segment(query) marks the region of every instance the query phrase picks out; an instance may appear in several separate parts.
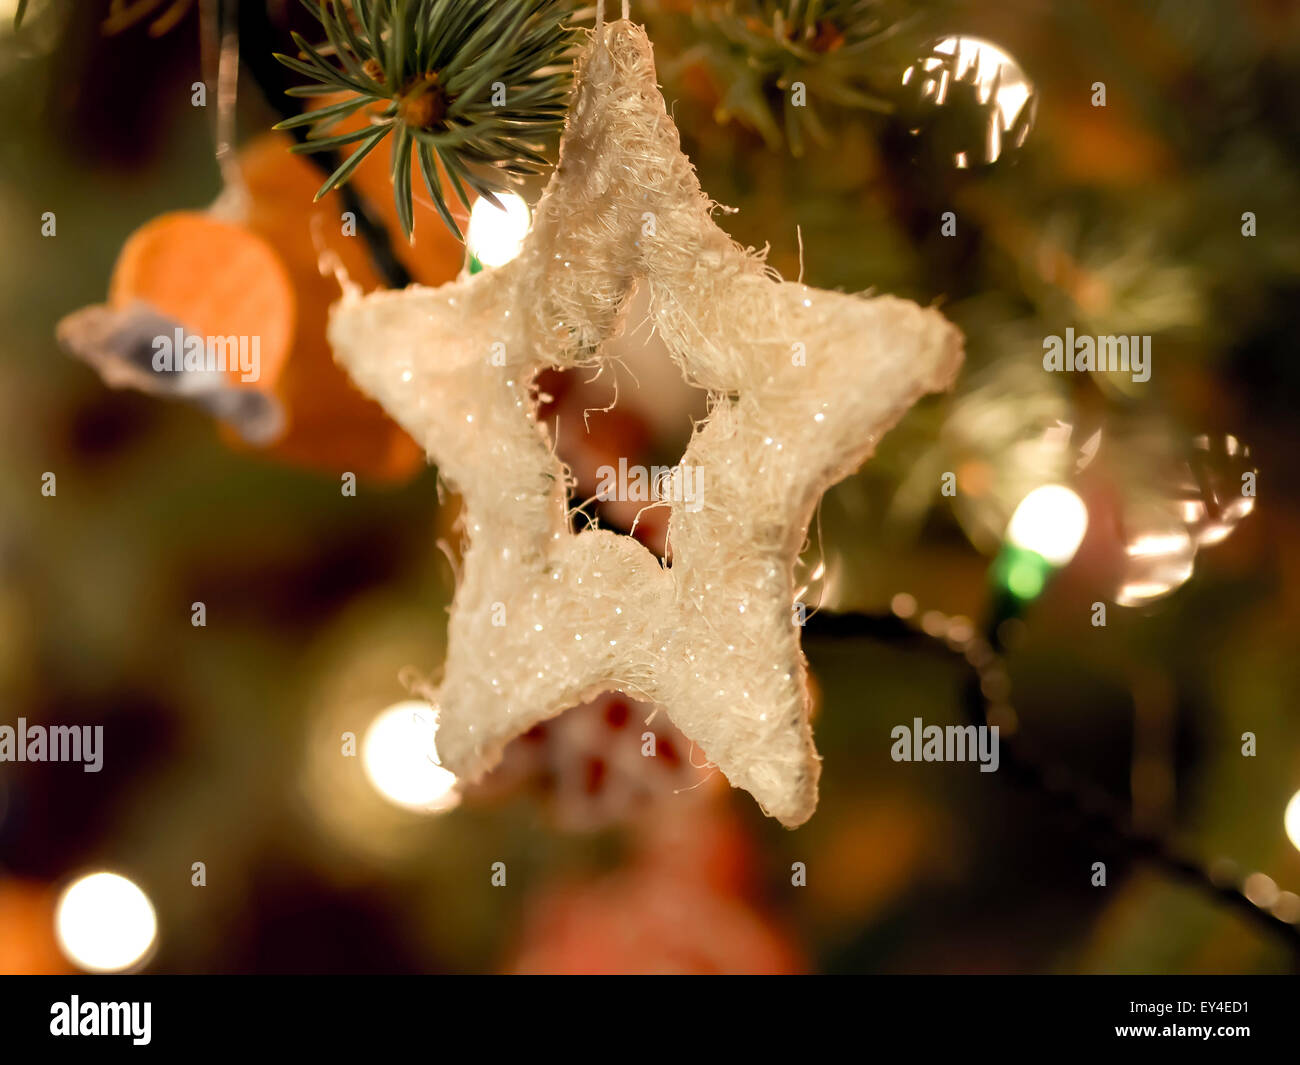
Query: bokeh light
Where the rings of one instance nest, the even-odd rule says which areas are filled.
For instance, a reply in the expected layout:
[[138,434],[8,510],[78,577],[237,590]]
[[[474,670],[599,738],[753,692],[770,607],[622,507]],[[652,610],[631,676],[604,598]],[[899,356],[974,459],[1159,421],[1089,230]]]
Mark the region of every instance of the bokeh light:
[[530,213],[526,202],[513,192],[497,193],[502,209],[480,197],[473,205],[468,226],[466,243],[469,253],[485,267],[495,267],[503,265],[516,257],[520,252],[523,240],[530,227]]
[[1284,817],[1284,826],[1288,837],[1295,847],[1300,851],[1300,791],[1297,791],[1290,800],[1285,810]]
[[1016,551],[1006,555],[1005,564],[999,568],[999,577],[1007,589],[1018,599],[1028,601],[1036,598],[1041,594],[1046,583],[1048,569],[1044,564],[1043,557],[1032,551]]
[[1066,487],[1058,485],[1045,485],[1029,493],[1016,509],[1007,530],[1007,539],[1015,546],[1036,552],[1055,566],[1063,566],[1073,558],[1086,532],[1088,520],[1087,509],[1078,495]]
[[135,965],[149,953],[156,939],[157,923],[153,905],[143,891],[128,878],[109,872],[98,872],[80,878],[65,889],[58,901],[55,913],[57,940],[66,957],[82,969],[103,973],[124,971]]
[[438,764],[435,742],[437,723],[436,710],[427,702],[412,700],[398,703],[381,712],[370,725],[363,740],[362,758],[366,774],[372,785],[384,798],[398,806],[427,813],[439,812],[454,807],[459,801],[455,776]]

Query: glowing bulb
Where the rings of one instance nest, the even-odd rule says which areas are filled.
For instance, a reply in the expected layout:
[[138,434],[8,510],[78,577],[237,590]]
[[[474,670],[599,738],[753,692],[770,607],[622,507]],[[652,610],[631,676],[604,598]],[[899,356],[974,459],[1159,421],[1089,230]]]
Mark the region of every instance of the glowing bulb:
[[154,908],[145,893],[129,879],[113,873],[99,872],[81,878],[64,890],[57,903],[55,918],[57,939],[65,956],[80,968],[94,972],[120,972],[133,966],[147,954],[155,942],[157,926]]
[[1085,534],[1088,520],[1087,510],[1082,500],[1071,490],[1059,485],[1046,485],[1031,491],[1018,506],[1007,529],[1007,538],[1014,546],[1034,551],[1054,565],[1063,566],[1073,558]]
[[454,807],[459,801],[455,776],[438,764],[435,742],[438,715],[431,705],[422,701],[404,701],[390,707],[379,714],[368,728],[363,743],[362,759],[367,777],[378,792],[395,805],[423,812],[439,812]]
[[476,200],[471,210],[467,234],[467,246],[469,253],[484,266],[495,267],[505,264],[517,256],[530,226],[530,211],[524,200],[514,193],[505,192],[496,194],[503,208],[498,208],[485,198]]
[[1284,817],[1284,824],[1287,835],[1294,846],[1300,851],[1300,790],[1290,800],[1285,810]]

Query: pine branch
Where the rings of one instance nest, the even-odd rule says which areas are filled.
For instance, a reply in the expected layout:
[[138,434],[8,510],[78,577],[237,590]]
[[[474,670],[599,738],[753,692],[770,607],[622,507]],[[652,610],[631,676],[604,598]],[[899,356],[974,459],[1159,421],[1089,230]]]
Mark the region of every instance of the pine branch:
[[[316,198],[342,185],[365,157],[391,135],[394,194],[402,230],[409,239],[413,226],[412,159],[417,159],[432,203],[451,232],[464,239],[446,204],[439,168],[465,207],[469,206],[467,187],[493,203],[508,185],[537,172],[547,162],[538,139],[561,127],[572,74],[567,59],[574,40],[567,0],[521,0],[508,4],[460,0],[300,0],[323,28],[327,41],[314,46],[299,34],[292,34],[298,57],[276,54],[276,60],[311,82],[290,90],[291,96],[347,95],[347,99],[286,119],[275,128],[296,131],[311,127],[294,151],[313,152],[357,144],[351,155],[331,171]],[[366,114],[368,126],[358,131],[327,136],[334,125],[358,112]]]
[[808,138],[824,144],[831,138],[821,110],[892,112],[894,103],[879,87],[895,75],[895,62],[881,48],[903,28],[899,5],[883,0],[699,0],[690,10],[691,27],[701,43],[692,51],[714,69],[717,82],[726,89],[717,111],[720,121],[734,116],[759,132],[772,148],[785,139],[794,155],[802,154]]

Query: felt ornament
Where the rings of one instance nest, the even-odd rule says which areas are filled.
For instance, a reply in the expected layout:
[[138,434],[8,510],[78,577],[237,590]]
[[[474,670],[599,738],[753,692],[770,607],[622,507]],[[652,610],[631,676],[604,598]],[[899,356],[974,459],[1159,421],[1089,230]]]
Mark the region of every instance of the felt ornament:
[[[422,451],[371,400],[360,394],[333,360],[325,335],[326,311],[338,292],[333,266],[368,290],[381,284],[365,246],[337,193],[313,203],[321,176],[308,160],[290,153],[291,137],[274,133],[255,138],[238,152],[238,170],[244,196],[220,199],[207,211],[173,211],[147,221],[126,240],[113,270],[107,303],[77,311],[60,322],[59,339],[69,351],[93,367],[107,384],[194,403],[220,420],[225,441],[235,447],[255,447],[277,460],[317,469],[352,472],[378,480],[406,480],[425,466]],[[178,326],[195,337],[257,338],[257,379],[244,381],[238,368],[217,374],[155,373],[152,368],[156,336],[171,337]],[[461,270],[465,253],[428,205],[416,203],[419,238],[396,244],[394,251],[414,278],[433,285],[450,280]],[[373,155],[351,177],[385,226],[397,230],[388,166]]]
[[124,244],[112,276],[108,303],[81,309],[60,321],[57,335],[66,349],[93,367],[108,385],[191,402],[223,421],[243,442],[267,447],[284,433],[284,411],[272,390],[287,357],[294,332],[295,300],[290,278],[272,246],[246,228],[204,212],[180,211],[161,215],[136,230]]
[[555,826],[572,831],[586,832],[633,821],[651,805],[673,802],[675,811],[684,809],[680,796],[687,792],[703,801],[716,792],[710,787],[699,787],[706,778],[687,758],[689,746],[663,716],[650,727],[642,724],[651,708],[631,702],[612,691],[585,705],[573,707],[552,721],[540,723],[506,748],[501,765],[467,793],[472,802],[490,802],[529,789],[538,795],[539,805]]
[[[814,507],[827,488],[854,470],[920,395],[949,387],[963,359],[960,333],[937,312],[888,296],[864,298],[782,281],[756,251],[742,249],[718,228],[657,87],[652,51],[644,30],[626,19],[599,26],[578,62],[573,99],[556,166],[517,259],[445,286],[345,296],[332,311],[329,334],[336,355],[359,385],[407,429],[464,499],[466,546],[448,627],[448,651],[440,680],[421,691],[440,711],[436,745],[442,764],[466,782],[476,780],[500,761],[504,745],[536,724],[612,688],[659,707],[724,775],[787,827],[802,824],[815,811],[820,765],[809,726],[810,694],[799,638],[793,571]],[[648,295],[650,317],[688,382],[711,393],[709,416],[695,429],[674,482],[698,485],[696,500],[669,503],[670,566],[630,537],[599,529],[571,530],[567,473],[537,419],[534,378],[544,367],[600,366],[639,285]]]
[[[288,410],[288,430],[270,453],[279,460],[313,468],[352,472],[378,480],[404,481],[425,467],[424,454],[371,399],[361,395],[332,357],[325,333],[329,305],[339,292],[332,266],[340,266],[350,279],[368,291],[382,284],[363,241],[337,193],[312,202],[322,177],[306,157],[290,154],[291,138],[274,132],[255,139],[241,150],[239,160],[249,195],[246,225],[274,245],[292,280],[298,308],[294,347],[275,388]],[[418,231],[414,241],[395,240],[392,249],[413,277],[424,284],[440,284],[457,276],[464,262],[464,248],[444,227],[431,206],[417,201],[414,208]],[[392,195],[388,163],[376,153],[365,160],[350,179],[391,233],[397,233],[397,214]]]
[[795,974],[808,971],[809,963],[786,927],[754,899],[748,886],[756,880],[754,850],[735,814],[723,808],[697,806],[686,814],[645,819],[632,834],[624,866],[610,875],[565,879],[541,888],[525,907],[519,941],[509,952],[505,971],[518,974]]

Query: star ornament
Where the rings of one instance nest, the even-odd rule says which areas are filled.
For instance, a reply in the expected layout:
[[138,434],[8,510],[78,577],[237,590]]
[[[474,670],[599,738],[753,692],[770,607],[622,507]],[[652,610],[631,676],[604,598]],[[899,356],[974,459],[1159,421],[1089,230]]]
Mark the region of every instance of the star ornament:
[[[888,296],[865,298],[783,282],[756,251],[740,248],[717,226],[656,85],[652,48],[643,29],[624,19],[602,26],[580,58],[560,156],[518,257],[503,266],[443,286],[345,296],[332,310],[329,336],[339,362],[423,447],[464,501],[464,560],[449,618],[448,650],[440,680],[422,692],[438,707],[440,763],[464,781],[474,781],[500,761],[504,745],[536,724],[612,688],[658,706],[724,775],[788,828],[802,824],[815,810],[820,766],[809,724],[810,696],[793,605],[795,564],[814,509],[825,490],[860,466],[880,438],[921,395],[949,387],[963,359],[960,333],[937,312]],[[545,367],[599,366],[637,286],[645,286],[655,325],[688,382],[711,393],[710,414],[696,428],[680,464],[699,487],[689,505],[678,492],[669,520],[670,566],[630,537],[595,528],[571,531],[568,475],[536,415],[535,375]]]

